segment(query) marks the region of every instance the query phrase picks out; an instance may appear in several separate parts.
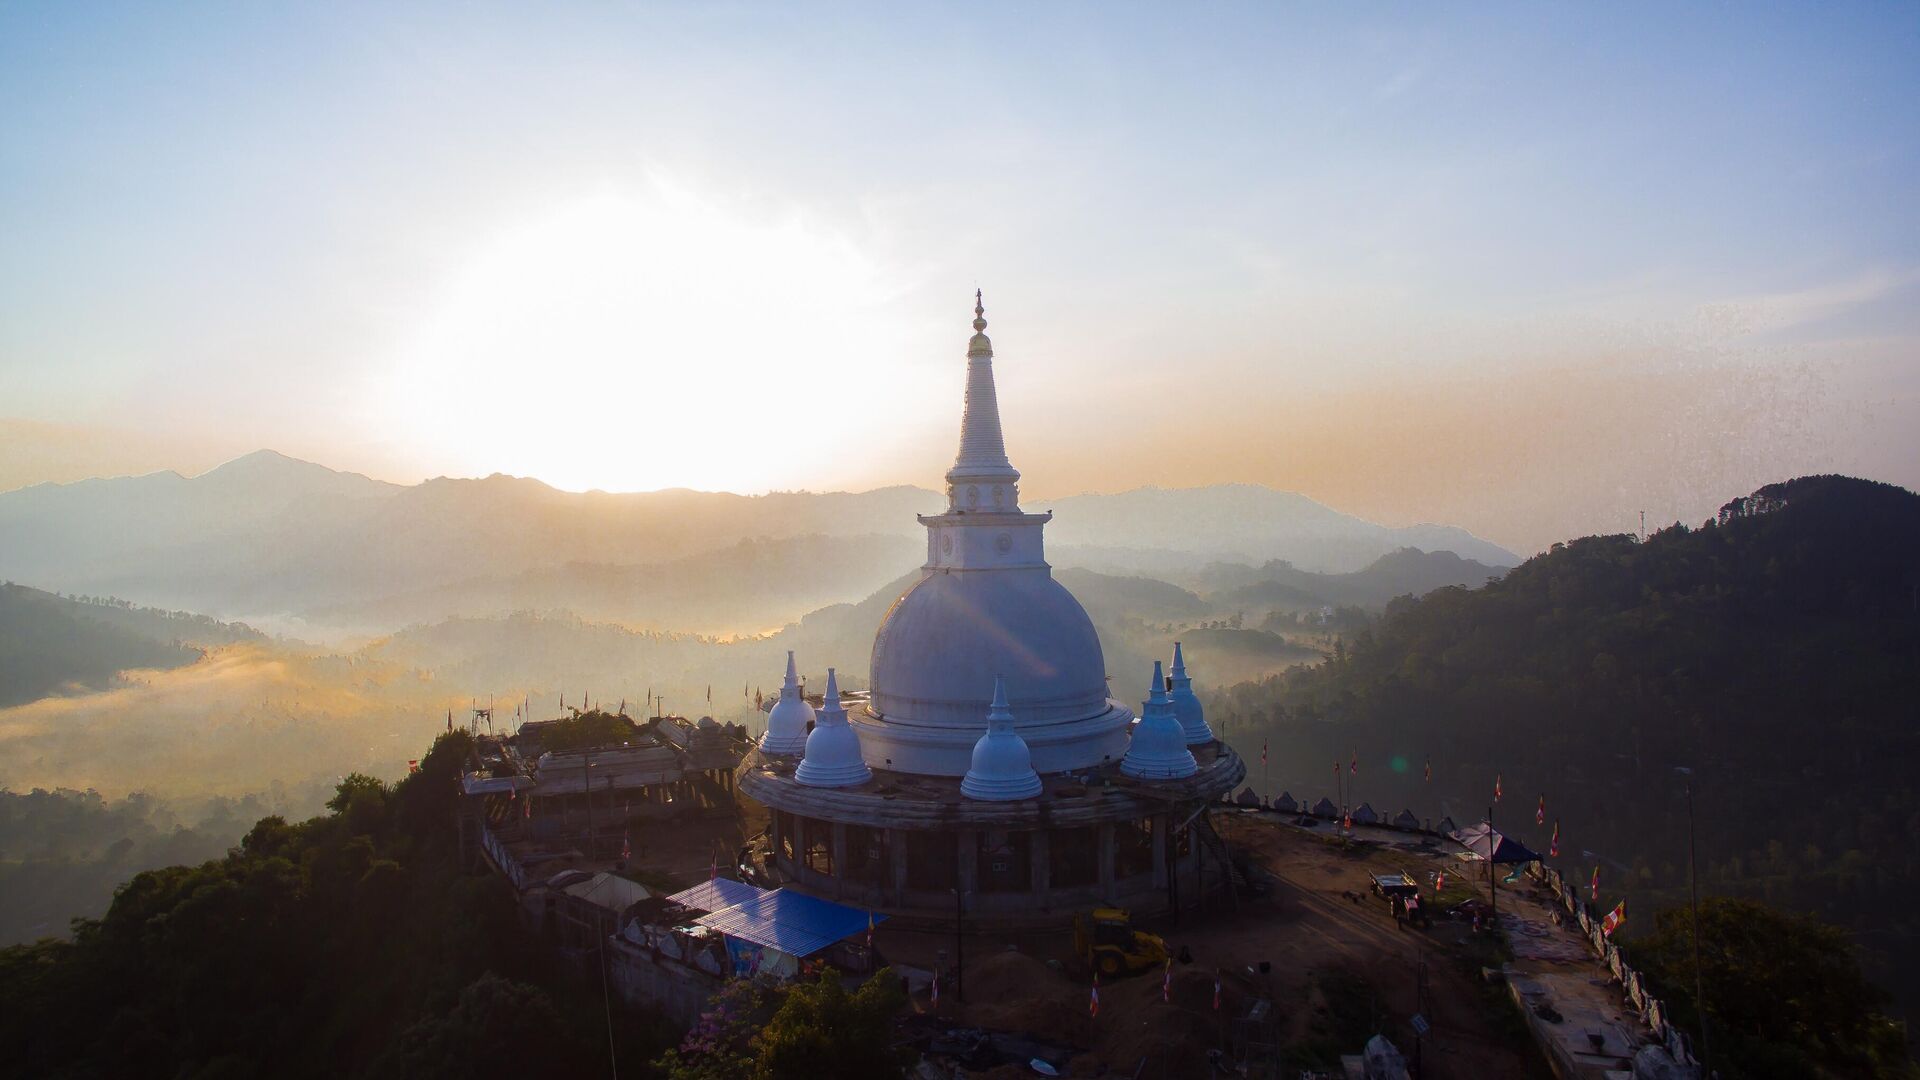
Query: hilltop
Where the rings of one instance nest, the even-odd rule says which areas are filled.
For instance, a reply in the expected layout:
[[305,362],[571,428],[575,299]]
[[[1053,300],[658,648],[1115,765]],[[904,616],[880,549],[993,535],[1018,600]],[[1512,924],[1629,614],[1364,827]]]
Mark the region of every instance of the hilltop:
[[1256,729],[1278,748],[1271,788],[1317,797],[1332,790],[1327,763],[1359,756],[1355,801],[1477,820],[1502,782],[1506,799],[1496,812],[1530,844],[1545,850],[1549,830],[1533,822],[1535,801],[1545,795],[1549,822],[1560,821],[1565,868],[1584,877],[1597,862],[1608,884],[1624,884],[1635,903],[1681,897],[1686,884],[1687,782],[1696,787],[1703,881],[1712,891],[1763,897],[1872,934],[1874,974],[1895,986],[1909,1007],[1919,1002],[1920,916],[1890,898],[1920,892],[1920,791],[1912,783],[1920,742],[1920,495],[1887,484],[1818,475],[1770,485],[1729,503],[1699,528],[1675,524],[1648,537],[1595,536],[1556,546],[1480,589],[1449,588],[1391,604],[1377,625],[1343,641],[1330,662],[1236,688],[1215,699],[1218,715]]

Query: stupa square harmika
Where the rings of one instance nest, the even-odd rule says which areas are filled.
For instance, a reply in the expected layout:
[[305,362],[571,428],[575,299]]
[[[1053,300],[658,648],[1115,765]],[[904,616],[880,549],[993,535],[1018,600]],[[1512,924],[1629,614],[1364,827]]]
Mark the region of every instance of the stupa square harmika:
[[1143,913],[1180,907],[1227,883],[1230,871],[1205,811],[1246,776],[1243,762],[1209,730],[1177,644],[1170,680],[1155,663],[1140,716],[1111,696],[1098,634],[1084,608],[1054,577],[1044,557],[1043,531],[1052,514],[1028,514],[1019,507],[1019,476],[1006,455],[983,307],[976,294],[959,453],[946,478],[946,512],[919,519],[929,534],[923,575],[890,608],[875,637],[868,699],[845,709],[832,668],[819,711],[804,700],[791,653],[783,691],[769,713],[768,730],[740,767],[739,790],[770,809],[772,860],[794,889],[908,918],[950,919],[958,901],[978,915],[1044,924],[1063,921],[1095,904],[1119,904]]

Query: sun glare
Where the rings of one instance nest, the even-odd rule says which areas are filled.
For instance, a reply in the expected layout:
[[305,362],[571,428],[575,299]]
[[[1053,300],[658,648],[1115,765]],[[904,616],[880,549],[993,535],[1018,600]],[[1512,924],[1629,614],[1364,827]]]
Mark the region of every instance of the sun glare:
[[913,376],[898,363],[904,337],[880,268],[846,239],[795,214],[760,221],[661,183],[642,193],[603,193],[568,204],[501,233],[453,276],[391,365],[381,424],[425,461],[475,475],[498,471],[536,477],[565,489],[643,490],[674,487],[752,491],[817,485],[831,457],[848,454],[880,398]]

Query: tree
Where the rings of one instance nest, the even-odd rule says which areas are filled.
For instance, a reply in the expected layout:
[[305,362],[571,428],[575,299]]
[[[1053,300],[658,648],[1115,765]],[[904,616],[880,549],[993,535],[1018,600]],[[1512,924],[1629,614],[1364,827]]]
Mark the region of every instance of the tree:
[[903,1075],[915,1056],[910,1049],[898,1046],[892,1036],[892,1018],[905,1003],[904,993],[890,969],[881,969],[852,994],[847,993],[836,973],[826,970],[814,983],[797,983],[789,989],[778,1011],[756,1039],[757,1053],[755,1076],[760,1080],[805,1080],[827,1076],[852,1080],[893,1080]]
[[[1888,996],[1863,977],[1847,935],[1842,929],[1749,900],[1715,897],[1700,904],[1700,965],[1716,1069],[1734,1080],[1868,1075],[1894,1077],[1920,1076],[1906,1055],[1901,1028],[1879,1012]],[[1628,956],[1654,983],[1681,1023],[1698,1030],[1699,1014],[1693,995],[1693,924],[1687,907],[1672,907],[1655,913],[1655,932],[1630,943]]]

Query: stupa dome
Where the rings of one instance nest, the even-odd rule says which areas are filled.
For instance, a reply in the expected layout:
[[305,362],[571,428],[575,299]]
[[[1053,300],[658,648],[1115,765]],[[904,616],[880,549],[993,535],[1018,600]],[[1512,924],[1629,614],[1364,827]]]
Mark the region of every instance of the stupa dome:
[[1080,603],[1043,567],[996,572],[932,571],[915,583],[889,610],[876,635],[872,657],[872,699],[875,709],[890,722],[980,728],[991,704],[982,692],[1000,674],[1013,689],[1009,704],[1022,726],[1096,716],[1108,710],[1103,652],[1092,621]]
[[1181,643],[1176,642],[1170,674],[1170,696],[1176,717],[1183,731],[1186,744],[1190,746],[1213,742],[1215,737],[1205,719],[1202,704],[1192,689],[1192,680],[1185,667]]
[[1197,772],[1197,761],[1186,747],[1186,741],[1165,688],[1165,679],[1160,661],[1156,659],[1150,696],[1144,704],[1141,719],[1133,730],[1132,743],[1121,764],[1121,773],[1141,779],[1158,780],[1189,777]]
[[1012,801],[1035,797],[1042,792],[1042,784],[1032,765],[1029,748],[1019,734],[1013,730],[1004,677],[995,679],[993,700],[987,717],[988,729],[975,745],[972,756],[972,766],[962,780],[961,789],[966,797],[988,801]]
[[814,731],[806,739],[804,756],[793,778],[803,785],[818,787],[842,787],[863,783],[872,777],[862,758],[859,739],[848,723],[846,712],[839,699],[835,669],[829,667],[826,694]]
[[815,711],[802,695],[797,676],[793,651],[788,651],[785,679],[778,698],[769,713],[768,726],[759,743],[760,749],[769,755],[792,755],[805,751],[810,726],[816,723]]
[[1092,622],[1079,602],[1054,578],[1043,554],[1043,528],[1052,515],[1024,513],[1019,507],[1019,475],[1007,458],[997,405],[991,344],[985,333],[984,309],[977,295],[958,454],[947,475],[947,511],[919,519],[928,530],[928,554],[922,576],[889,609],[873,642],[870,703],[854,721],[870,765],[923,775],[965,776],[992,705],[982,691],[1004,676],[1012,727],[1025,740],[1035,769],[1046,774],[1098,766],[1126,753],[1129,712],[1108,698],[1103,652]]

